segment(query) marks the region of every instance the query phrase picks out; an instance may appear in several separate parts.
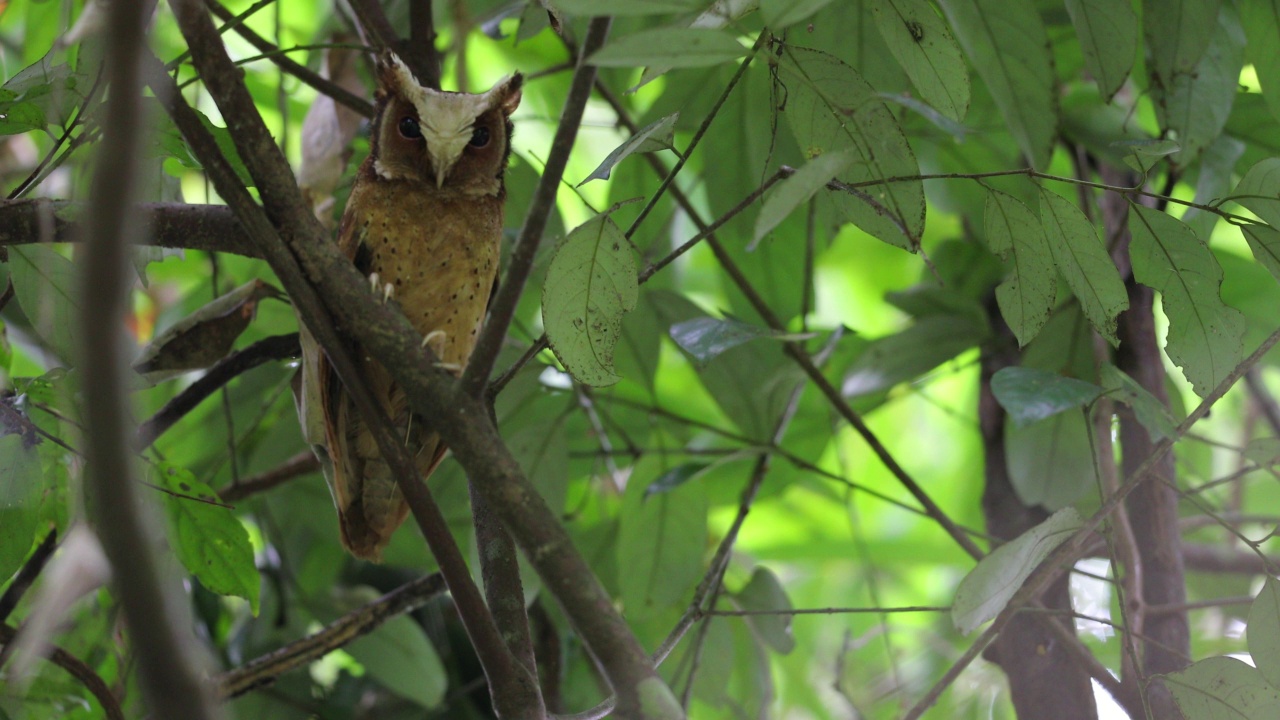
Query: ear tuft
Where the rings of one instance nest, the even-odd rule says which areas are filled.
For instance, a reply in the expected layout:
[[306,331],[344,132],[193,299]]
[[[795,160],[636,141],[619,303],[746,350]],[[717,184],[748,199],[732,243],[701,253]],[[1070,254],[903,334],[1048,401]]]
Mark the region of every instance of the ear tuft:
[[499,97],[498,105],[504,115],[509,117],[517,108],[520,103],[522,96],[523,76],[518,72],[515,73],[501,85],[498,93]]

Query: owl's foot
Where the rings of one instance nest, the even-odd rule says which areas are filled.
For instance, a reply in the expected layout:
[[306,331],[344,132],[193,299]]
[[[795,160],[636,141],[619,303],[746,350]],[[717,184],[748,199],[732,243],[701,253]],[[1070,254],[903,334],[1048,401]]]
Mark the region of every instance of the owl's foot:
[[[425,348],[429,347],[433,354],[438,358],[443,356],[447,334],[442,330],[437,329],[430,332],[422,339],[421,347]],[[461,372],[462,366],[456,363],[441,362],[437,361],[434,366],[442,369],[447,370],[456,374]]]
[[381,280],[377,272],[369,274],[370,288],[375,295],[381,292],[383,305],[390,301],[395,287],[390,283],[381,286]]

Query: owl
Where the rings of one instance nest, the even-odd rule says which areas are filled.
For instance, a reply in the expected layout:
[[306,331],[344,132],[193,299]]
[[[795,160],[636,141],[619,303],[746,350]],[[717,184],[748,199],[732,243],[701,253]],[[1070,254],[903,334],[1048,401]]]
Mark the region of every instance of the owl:
[[[371,151],[358,173],[339,227],[339,247],[367,277],[380,299],[398,304],[443,367],[459,374],[472,353],[497,275],[504,211],[504,173],[510,153],[511,115],[521,100],[522,76],[514,74],[483,94],[444,92],[422,86],[398,56],[386,51],[376,61],[376,112],[371,128]],[[337,507],[343,545],[357,557],[376,560],[409,509],[371,433],[324,356],[304,327],[300,408],[306,437],[319,457]],[[379,398],[425,480],[439,463],[446,449],[435,432],[410,410],[405,393],[378,362],[357,347],[356,360],[375,397]]]

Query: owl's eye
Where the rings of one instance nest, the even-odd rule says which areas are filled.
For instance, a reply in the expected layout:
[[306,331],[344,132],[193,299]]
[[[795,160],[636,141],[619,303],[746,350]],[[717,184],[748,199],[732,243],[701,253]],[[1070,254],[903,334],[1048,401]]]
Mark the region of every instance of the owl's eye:
[[487,127],[479,126],[474,129],[473,134],[469,142],[471,146],[479,148],[485,147],[490,141],[490,133]]
[[404,137],[410,139],[420,138],[421,134],[419,124],[413,117],[405,116],[399,121],[398,128],[400,134]]

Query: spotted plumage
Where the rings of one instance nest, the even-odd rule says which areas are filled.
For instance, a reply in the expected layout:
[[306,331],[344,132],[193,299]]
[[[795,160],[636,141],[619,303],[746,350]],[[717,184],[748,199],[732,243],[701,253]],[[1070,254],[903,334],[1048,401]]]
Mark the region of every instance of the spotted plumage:
[[[399,58],[386,52],[377,62],[376,113],[371,132],[371,152],[359,170],[339,228],[339,247],[372,281],[376,293],[399,306],[444,367],[459,373],[472,353],[497,274],[503,221],[504,172],[509,156],[510,116],[521,99],[521,77],[517,74],[482,94],[441,92],[421,86]],[[409,510],[370,432],[322,354],[304,331],[303,387],[305,432],[321,459],[338,510],[343,543],[355,556],[376,560]],[[446,449],[425,421],[411,413],[405,396],[383,367],[358,347],[357,361],[375,396],[379,397],[425,479],[439,463]]]

